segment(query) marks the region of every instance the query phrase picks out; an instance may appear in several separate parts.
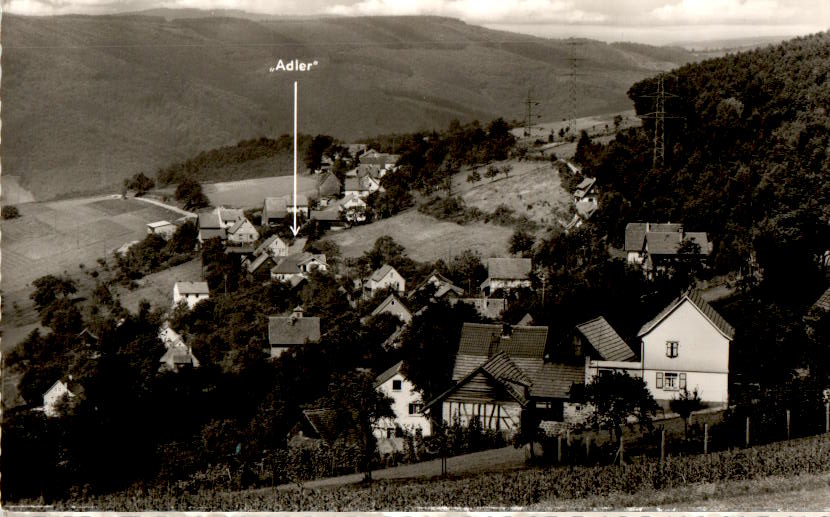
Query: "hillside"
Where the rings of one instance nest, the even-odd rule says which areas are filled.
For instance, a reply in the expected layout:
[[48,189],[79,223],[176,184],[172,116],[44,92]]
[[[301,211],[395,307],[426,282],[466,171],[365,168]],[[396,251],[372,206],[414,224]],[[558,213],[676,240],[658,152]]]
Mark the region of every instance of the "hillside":
[[[291,83],[296,77],[271,75],[267,69],[279,58],[318,59],[320,68],[299,78],[299,129],[306,134],[326,133],[346,140],[386,133],[445,127],[454,117],[462,121],[521,118],[528,88],[540,102],[537,113],[545,120],[558,120],[571,114],[605,113],[630,107],[624,92],[634,81],[695,58],[684,50],[608,44],[586,40],[550,40],[485,29],[450,19],[429,17],[282,19],[255,20],[229,17],[177,18],[141,15],[33,17],[3,16],[3,173],[20,177],[20,184],[39,200],[121,184],[122,179],[143,170],[146,174],[205,150],[235,143],[243,139],[290,133],[292,112]],[[571,110],[572,80],[576,80],[577,106]],[[573,62],[579,63],[579,75],[571,75]]]

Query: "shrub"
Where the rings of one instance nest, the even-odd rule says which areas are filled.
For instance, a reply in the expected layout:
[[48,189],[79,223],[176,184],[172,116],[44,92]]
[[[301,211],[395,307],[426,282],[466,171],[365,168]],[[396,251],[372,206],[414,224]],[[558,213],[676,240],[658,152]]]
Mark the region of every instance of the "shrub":
[[20,217],[20,214],[18,208],[12,205],[5,205],[0,210],[0,214],[4,220],[12,219]]

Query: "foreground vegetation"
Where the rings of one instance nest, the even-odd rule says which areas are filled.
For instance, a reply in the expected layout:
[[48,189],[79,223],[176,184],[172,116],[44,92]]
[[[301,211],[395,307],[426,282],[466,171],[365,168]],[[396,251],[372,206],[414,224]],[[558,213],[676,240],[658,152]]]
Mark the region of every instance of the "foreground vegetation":
[[533,506],[543,501],[576,499],[686,487],[699,483],[717,483],[736,480],[755,480],[771,476],[830,472],[830,437],[822,435],[747,449],[737,449],[706,455],[669,458],[663,463],[652,460],[637,461],[623,466],[532,468],[515,472],[489,474],[453,479],[436,478],[427,482],[377,482],[373,484],[305,490],[260,490],[240,492],[218,492],[206,490],[196,494],[150,491],[133,491],[116,495],[92,498],[79,497],[71,502],[55,503],[54,510],[82,509],[131,511],[148,510],[197,510],[207,508],[229,511],[400,511],[424,508],[502,509]]

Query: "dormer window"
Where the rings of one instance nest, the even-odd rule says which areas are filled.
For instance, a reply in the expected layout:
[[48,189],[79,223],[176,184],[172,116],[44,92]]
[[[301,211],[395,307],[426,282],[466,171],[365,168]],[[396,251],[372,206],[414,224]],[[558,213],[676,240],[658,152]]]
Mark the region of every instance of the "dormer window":
[[678,356],[679,342],[675,341],[666,341],[666,354],[668,358],[674,358]]

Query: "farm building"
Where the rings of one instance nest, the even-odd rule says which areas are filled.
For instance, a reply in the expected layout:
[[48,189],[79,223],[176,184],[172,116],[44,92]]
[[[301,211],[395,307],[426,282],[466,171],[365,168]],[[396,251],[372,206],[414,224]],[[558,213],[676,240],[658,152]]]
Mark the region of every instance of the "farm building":
[[290,316],[269,316],[269,332],[268,337],[270,348],[270,358],[278,357],[292,346],[301,345],[310,342],[317,342],[320,338],[320,317],[304,317],[302,307],[296,307]]
[[262,242],[254,251],[254,255],[258,257],[262,254],[269,254],[275,257],[287,256],[289,247],[288,243],[281,239],[279,235],[275,234]]
[[192,354],[192,348],[183,344],[177,344],[168,348],[160,359],[160,364],[159,371],[163,372],[167,371],[176,373],[187,369],[200,367],[200,363],[196,357]]
[[[625,250],[628,262],[641,265],[647,275],[664,271],[669,264],[679,260],[703,260],[711,253],[713,246],[709,240],[707,232],[686,232],[682,224],[674,223],[627,223],[625,233]],[[691,247],[683,251],[684,242],[699,246],[699,250],[693,254]]]
[[489,258],[487,262],[488,278],[481,284],[480,288],[485,295],[490,296],[499,291],[508,291],[512,289],[531,287],[530,273],[532,268],[532,263],[531,259],[521,258]]
[[200,244],[209,239],[215,238],[219,238],[223,240],[227,239],[226,227],[222,223],[216,211],[206,211],[198,214],[198,239]]
[[373,431],[378,439],[392,438],[398,428],[414,432],[414,430],[420,428],[424,436],[428,436],[430,432],[429,420],[422,414],[421,409],[423,405],[420,394],[416,391],[413,385],[400,370],[404,362],[400,361],[379,375],[375,381],[375,389],[393,399],[392,407],[396,417],[392,419],[387,418],[380,420]]
[[147,226],[148,234],[154,234],[160,236],[166,240],[170,239],[178,228],[175,224],[165,220],[148,223]]
[[320,176],[318,183],[318,197],[320,200],[327,199],[335,199],[340,197],[342,186],[341,182],[333,173],[328,173]]
[[275,267],[271,269],[271,279],[287,282],[296,285],[301,281],[307,278],[308,274],[316,270],[323,272],[327,270],[328,267],[325,254],[314,254],[308,252],[304,252],[280,258]]
[[455,299],[461,297],[464,293],[463,289],[453,284],[451,280],[442,275],[437,271],[433,271],[430,276],[409,293],[410,298],[423,291],[429,288],[434,290],[432,297],[437,300],[445,298],[448,299]]
[[516,326],[489,324],[464,323],[452,375],[455,385],[425,405],[424,410],[429,410],[434,421],[453,422],[457,417],[464,426],[473,418],[477,418],[484,428],[514,432],[519,428],[522,412],[532,404],[541,421],[563,421],[565,413],[565,406],[570,399],[571,385],[584,383],[585,369],[584,363],[572,362],[555,362],[545,359],[548,327]]
[[209,298],[209,291],[207,282],[198,282],[178,281],[174,284],[173,293],[173,305],[174,307],[181,303],[185,303],[190,310],[199,302]]

